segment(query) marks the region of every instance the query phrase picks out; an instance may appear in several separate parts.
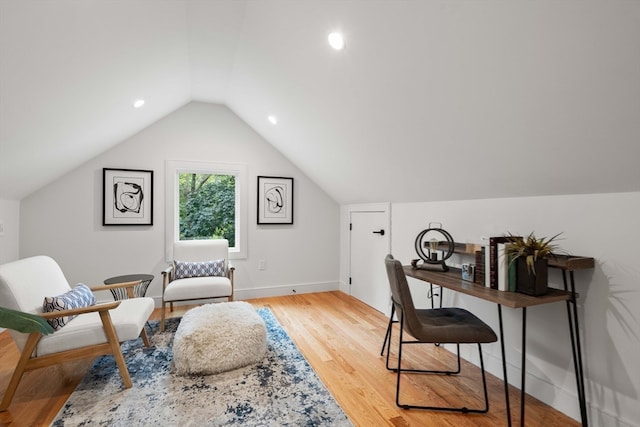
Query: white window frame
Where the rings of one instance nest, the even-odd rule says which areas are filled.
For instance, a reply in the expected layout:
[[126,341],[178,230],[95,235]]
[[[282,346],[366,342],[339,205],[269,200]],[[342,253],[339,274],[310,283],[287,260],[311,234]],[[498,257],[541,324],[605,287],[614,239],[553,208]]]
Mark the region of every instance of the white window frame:
[[229,259],[247,259],[248,184],[248,169],[246,164],[240,164],[209,162],[181,161],[166,161],[165,168],[165,193],[166,197],[165,204],[165,258],[167,262],[173,262],[173,244],[179,240],[179,174],[184,173],[190,173],[232,175],[236,177],[235,211],[236,231],[236,247],[229,249]]

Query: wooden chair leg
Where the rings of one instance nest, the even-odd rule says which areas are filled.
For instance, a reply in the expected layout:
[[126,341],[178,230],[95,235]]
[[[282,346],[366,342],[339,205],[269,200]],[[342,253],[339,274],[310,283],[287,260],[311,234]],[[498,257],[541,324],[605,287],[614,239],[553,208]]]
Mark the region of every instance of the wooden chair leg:
[[125,388],[132,388],[132,383],[120,346],[119,340],[108,311],[100,311],[100,315],[107,338],[111,347],[112,352],[122,378]]
[[140,335],[141,336],[145,347],[150,347],[150,343],[147,332],[146,331],[144,325]]
[[6,411],[8,408],[12,400],[30,359],[33,352],[42,336],[39,332],[35,332],[30,334],[21,354],[20,358],[10,381],[2,401],[0,404],[0,411]]
[[165,304],[164,300],[162,301],[161,318],[160,331],[163,332],[164,332],[165,328],[165,322],[166,316],[165,312],[166,308],[166,304]]

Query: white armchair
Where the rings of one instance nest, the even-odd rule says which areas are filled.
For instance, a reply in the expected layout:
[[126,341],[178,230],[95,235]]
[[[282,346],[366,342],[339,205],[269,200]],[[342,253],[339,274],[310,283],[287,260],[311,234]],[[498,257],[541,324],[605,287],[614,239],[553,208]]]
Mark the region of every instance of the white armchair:
[[[120,346],[120,342],[135,339],[141,336],[146,346],[150,343],[143,327],[154,309],[153,298],[133,298],[126,300],[43,313],[43,302],[46,297],[56,297],[69,292],[74,293],[58,264],[48,256],[36,256],[0,265],[0,303],[3,307],[25,313],[35,314],[48,319],[59,319],[74,316],[51,334],[44,335],[40,332],[25,333],[9,329],[14,340],[21,351],[21,355],[0,405],[0,412],[8,409],[24,372],[59,363],[107,354],[113,354],[125,387],[130,388],[132,384]],[[95,287],[91,291],[120,287],[128,287],[132,297],[132,287],[140,282],[127,283]]]
[[228,242],[225,238],[215,240],[192,240],[175,242],[173,246],[173,263],[162,272],[163,280],[161,331],[164,331],[165,323],[165,311],[166,303],[170,303],[170,310],[173,311],[173,302],[184,301],[191,301],[218,298],[225,298],[229,301],[233,301],[234,287],[234,269],[229,262]]

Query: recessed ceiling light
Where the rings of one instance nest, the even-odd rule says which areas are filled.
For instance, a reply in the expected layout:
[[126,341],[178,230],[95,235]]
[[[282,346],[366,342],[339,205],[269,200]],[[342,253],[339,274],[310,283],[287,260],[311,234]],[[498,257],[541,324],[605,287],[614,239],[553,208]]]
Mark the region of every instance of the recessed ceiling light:
[[345,48],[345,42],[343,37],[341,33],[337,32],[333,32],[328,35],[328,41],[332,48],[336,50],[341,50]]
[[145,103],[146,102],[142,99],[138,99],[140,100],[136,100],[133,105],[135,108],[139,108],[143,106]]
[[268,118],[269,122],[273,124],[274,125],[278,124],[277,123],[277,117],[276,117],[273,115],[269,115]]

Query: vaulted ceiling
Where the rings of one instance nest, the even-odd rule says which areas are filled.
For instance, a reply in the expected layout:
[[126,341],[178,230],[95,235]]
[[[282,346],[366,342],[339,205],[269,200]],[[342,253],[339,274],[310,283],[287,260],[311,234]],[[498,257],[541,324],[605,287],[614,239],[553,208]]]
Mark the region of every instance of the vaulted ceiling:
[[[629,0],[556,1],[376,0],[259,0],[119,0],[0,0],[0,199],[20,199],[193,100],[225,104],[340,203],[449,200],[479,198],[636,191],[640,188],[640,2]],[[337,52],[327,45],[327,33],[339,29],[346,37],[346,49]],[[143,109],[131,107],[138,97],[147,100]],[[278,116],[277,126],[267,121],[267,115]]]

